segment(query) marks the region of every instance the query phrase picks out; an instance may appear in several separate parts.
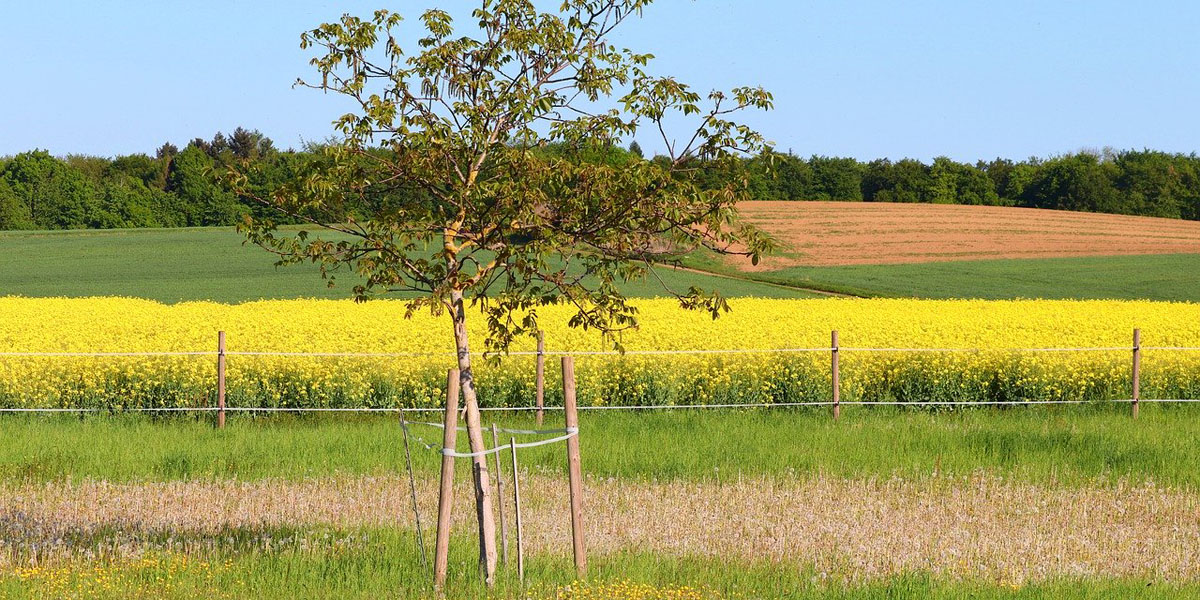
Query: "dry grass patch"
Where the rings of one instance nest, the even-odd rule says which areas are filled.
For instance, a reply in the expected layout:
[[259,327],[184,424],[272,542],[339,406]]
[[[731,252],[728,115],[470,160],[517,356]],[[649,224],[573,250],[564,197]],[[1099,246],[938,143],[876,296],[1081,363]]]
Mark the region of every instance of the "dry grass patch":
[[[820,477],[808,480],[748,479],[735,483],[639,483],[596,479],[587,483],[586,522],[589,548],[599,554],[628,551],[806,565],[835,577],[876,578],[916,571],[1020,582],[1066,576],[1151,576],[1183,581],[1200,579],[1200,494],[1151,486],[1046,487],[986,477],[903,480],[845,480]],[[32,484],[0,489],[3,508],[0,563],[29,561],[22,551],[35,543],[51,549],[38,560],[78,557],[81,551],[60,541],[90,539],[88,532],[122,536],[121,546],[109,551],[135,556],[143,550],[137,540],[162,540],[162,532],[174,532],[180,540],[208,536],[208,543],[220,543],[224,531],[278,526],[391,527],[410,528],[413,523],[405,479],[389,477],[360,477],[283,481],[204,481],[122,484],[97,482]],[[524,477],[526,540],[531,553],[565,554],[569,552],[566,486],[560,478],[536,474]],[[466,534],[472,526],[471,493],[463,482],[457,489],[455,527]],[[424,481],[419,489],[426,527],[432,527],[436,481]]]
[[849,202],[755,201],[738,206],[746,219],[771,233],[786,246],[784,252],[752,267],[747,260],[732,258],[741,270],[762,271],[802,265],[813,266],[914,263],[959,260],[1193,253],[1200,252],[1200,222],[1173,219],[1007,207]]

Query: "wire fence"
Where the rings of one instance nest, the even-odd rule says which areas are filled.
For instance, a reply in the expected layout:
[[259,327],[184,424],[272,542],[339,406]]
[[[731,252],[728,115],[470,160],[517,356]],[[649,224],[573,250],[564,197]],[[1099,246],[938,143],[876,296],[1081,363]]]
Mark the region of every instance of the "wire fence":
[[[277,351],[204,351],[93,352],[0,352],[0,357],[151,357],[196,356],[218,357],[222,355],[231,357],[244,356],[313,358],[395,358],[418,357],[458,357],[456,352],[299,352]],[[838,346],[837,350],[842,352],[901,353],[1035,353],[1076,352],[1155,351],[1200,351],[1200,346],[1139,346],[1075,347],[864,347]],[[557,350],[535,351],[518,351],[502,353],[498,356],[640,356],[673,355],[752,354],[827,353],[832,347],[798,347],[793,348],[669,349],[655,350],[601,351]],[[472,351],[471,356],[487,356],[485,352]]]
[[[1191,352],[1200,351],[1200,346],[1140,346],[1140,332],[1135,330],[1134,345],[1126,346],[997,347],[859,347],[838,345],[835,336],[833,346],[820,347],[693,349],[652,349],[623,351],[545,350],[529,351],[507,352],[501,356],[537,356],[540,368],[546,356],[619,356],[720,355],[822,353],[844,354],[851,353],[967,353],[984,354],[1129,352],[1133,354],[1133,397],[1098,400],[1068,399],[953,400],[840,400],[837,393],[837,360],[833,362],[834,399],[812,401],[611,405],[605,404],[578,406],[578,410],[601,411],[624,410],[673,410],[822,407],[883,406],[918,407],[1026,406],[1092,404],[1100,402],[1121,404],[1158,403],[1199,403],[1200,398],[1139,398],[1138,386],[1141,353],[1147,351]],[[371,358],[458,357],[455,351],[431,352],[313,352],[291,351],[228,351],[223,347],[223,334],[219,350],[175,351],[127,351],[68,352],[10,351],[0,352],[0,357],[35,358],[208,357],[223,362],[228,357],[345,358]],[[223,391],[220,403],[214,406],[177,407],[46,407],[0,408],[0,413],[221,413],[431,413],[444,411],[437,407],[344,407],[224,406]],[[562,406],[503,406],[481,407],[481,411],[503,412],[556,411]],[[224,372],[221,368],[219,388],[224,389]],[[472,356],[484,356],[488,353],[472,352]]]

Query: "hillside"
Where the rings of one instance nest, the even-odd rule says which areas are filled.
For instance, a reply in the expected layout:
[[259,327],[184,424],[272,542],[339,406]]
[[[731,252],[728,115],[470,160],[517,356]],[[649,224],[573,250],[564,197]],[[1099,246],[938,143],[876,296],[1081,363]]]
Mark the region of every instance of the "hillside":
[[744,217],[776,236],[783,248],[754,267],[745,259],[696,256],[690,262],[692,267],[788,286],[862,296],[961,298],[1145,299],[1200,302],[1200,223],[1158,218],[1003,207],[845,202],[751,202],[743,206]]
[[[695,256],[688,266],[708,272],[662,269],[664,281],[678,291],[695,284],[730,296],[807,297],[817,290],[855,295],[943,298],[1088,298],[1149,299],[1200,302],[1200,222],[1032,209],[947,205],[816,202],[752,202],[744,206],[745,217],[774,234],[783,244],[781,251],[754,268],[746,262]],[[0,249],[7,262],[0,271],[0,295],[45,296],[123,295],[172,302],[203,299],[236,302],[266,298],[349,298],[354,279],[340,275],[336,287],[325,287],[312,265],[275,268],[271,254],[243,243],[243,237],[227,227],[169,229],[44,232],[0,232]],[[629,294],[644,297],[665,295],[656,281],[626,286]]]
[[[313,264],[274,267],[274,256],[262,249],[244,243],[244,237],[230,228],[180,228],[35,232],[0,232],[0,296],[130,296],[169,302],[196,300],[239,302],[263,299],[313,298],[349,298],[357,278],[350,272],[337,273],[336,285],[328,288]],[[765,284],[665,268],[658,271],[671,290],[686,291],[689,285],[700,285],[730,296],[752,296],[785,298],[810,297],[814,294]],[[646,281],[625,286],[625,292],[634,297],[666,296],[660,283]]]
[[947,261],[1200,253],[1200,222],[1160,218],[1010,207],[862,202],[806,202],[762,201],[746,203],[740,207],[745,218],[775,236],[783,245],[783,251],[755,266],[737,263],[741,270],[770,271],[785,267],[917,263]]

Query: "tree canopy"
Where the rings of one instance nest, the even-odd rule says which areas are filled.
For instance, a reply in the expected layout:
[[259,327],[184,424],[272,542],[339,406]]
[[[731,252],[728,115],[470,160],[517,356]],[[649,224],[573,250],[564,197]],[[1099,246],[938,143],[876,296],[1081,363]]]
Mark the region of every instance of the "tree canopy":
[[[542,13],[526,0],[487,0],[473,14],[472,35],[459,33],[447,12],[431,9],[420,16],[425,35],[403,42],[394,36],[400,15],[382,10],[365,19],[348,15],[304,34],[301,45],[314,50],[318,81],[298,84],[345,96],[358,107],[335,122],[337,141],[323,147],[298,177],[263,197],[244,186],[255,171],[244,171],[238,189],[281,214],[339,234],[337,240],[307,231],[297,235],[278,233],[276,217],[247,218],[244,227],[251,239],[279,254],[284,262],[315,261],[332,277],[341,268],[351,268],[366,280],[355,291],[360,300],[389,289],[422,293],[409,308],[458,311],[462,296],[482,309],[488,324],[487,348],[502,352],[515,336],[536,330],[536,306],[565,301],[578,309],[572,325],[613,333],[636,324],[636,311],[619,292],[616,282],[653,275],[654,267],[700,248],[757,256],[770,247],[768,238],[737,219],[737,202],[751,198],[743,158],[767,147],[761,135],[729,118],[741,110],[771,108],[771,95],[758,87],[741,87],[702,95],[681,82],[649,72],[650,56],[611,45],[607,35],[647,3],[639,0],[568,1],[558,13]],[[660,134],[668,153],[664,161],[651,162],[619,149],[621,141],[647,129]],[[727,308],[724,298],[695,289],[672,291],[684,307],[708,309],[714,316]],[[666,120],[687,117],[695,124],[679,141],[666,135]],[[702,185],[701,173],[720,173],[719,183]]]

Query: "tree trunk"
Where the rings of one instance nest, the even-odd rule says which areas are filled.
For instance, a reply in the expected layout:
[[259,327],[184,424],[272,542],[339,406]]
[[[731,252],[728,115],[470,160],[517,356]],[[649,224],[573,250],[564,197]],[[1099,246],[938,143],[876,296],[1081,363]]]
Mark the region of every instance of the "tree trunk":
[[[451,312],[460,374],[460,386],[465,408],[468,437],[471,451],[476,453],[486,449],[476,391],[474,386],[462,292],[454,291],[451,295],[453,307]],[[477,456],[472,458],[479,528],[480,550],[480,565],[489,586],[493,584],[497,561],[495,525],[490,492],[490,484],[486,456]]]

